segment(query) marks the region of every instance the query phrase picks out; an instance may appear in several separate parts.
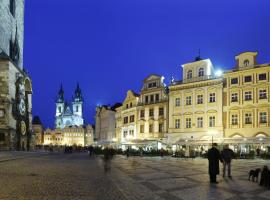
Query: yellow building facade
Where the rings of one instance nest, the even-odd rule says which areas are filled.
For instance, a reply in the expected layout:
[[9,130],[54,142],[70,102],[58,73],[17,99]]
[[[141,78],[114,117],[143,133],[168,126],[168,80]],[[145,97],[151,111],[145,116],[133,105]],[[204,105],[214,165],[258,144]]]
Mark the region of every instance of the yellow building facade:
[[214,139],[223,137],[222,108],[222,96],[223,82],[221,77],[215,77],[213,65],[209,59],[203,60],[198,59],[193,62],[182,65],[183,71],[183,76],[182,81],[174,82],[169,86],[169,127],[167,135],[167,140],[168,144],[188,144],[200,140],[205,140],[210,142],[213,136]]
[[236,56],[236,68],[224,74],[224,105],[223,118],[225,130],[225,138],[233,138],[244,141],[253,140],[248,143],[261,143],[270,136],[269,121],[269,113],[270,109],[269,96],[270,84],[269,80],[270,70],[270,64],[258,64],[256,61],[257,52],[245,52]]

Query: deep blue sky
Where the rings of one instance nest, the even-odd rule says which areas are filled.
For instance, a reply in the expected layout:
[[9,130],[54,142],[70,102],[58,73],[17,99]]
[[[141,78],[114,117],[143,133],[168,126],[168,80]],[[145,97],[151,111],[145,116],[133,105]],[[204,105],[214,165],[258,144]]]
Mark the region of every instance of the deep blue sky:
[[78,80],[79,81],[85,98],[84,109],[85,122],[92,123],[96,104],[111,104],[124,101],[127,89],[132,89],[138,92],[142,86],[142,82],[145,77],[153,73],[163,75],[168,82],[172,74],[178,80],[181,76],[181,64],[192,61],[200,48],[202,58],[210,58],[216,67],[224,69],[230,69],[235,65],[234,58],[238,53],[245,51],[259,51],[258,62],[270,62],[270,0],[229,0],[223,1],[209,0],[77,0],[26,0],[25,17],[25,36],[24,65],[33,79],[33,113],[40,116],[45,126],[54,127],[55,103],[55,98],[61,83],[63,83],[66,98],[70,100]]

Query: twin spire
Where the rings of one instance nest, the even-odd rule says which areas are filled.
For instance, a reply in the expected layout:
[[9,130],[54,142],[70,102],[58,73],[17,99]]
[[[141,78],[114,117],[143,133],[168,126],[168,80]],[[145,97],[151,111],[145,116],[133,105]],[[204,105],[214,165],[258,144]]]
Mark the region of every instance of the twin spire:
[[[83,101],[83,99],[82,92],[80,88],[79,83],[77,83],[77,86],[74,93],[75,95],[76,96],[72,96],[72,100],[75,101]],[[64,95],[64,90],[62,84],[61,84],[58,94],[57,99],[57,103],[63,103],[65,102]]]

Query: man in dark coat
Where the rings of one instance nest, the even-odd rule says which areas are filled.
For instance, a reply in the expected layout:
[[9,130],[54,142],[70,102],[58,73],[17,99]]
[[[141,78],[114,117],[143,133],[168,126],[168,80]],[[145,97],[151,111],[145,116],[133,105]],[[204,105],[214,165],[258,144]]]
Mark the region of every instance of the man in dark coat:
[[234,156],[234,152],[228,147],[230,146],[226,144],[224,147],[224,148],[221,153],[221,155],[223,162],[223,177],[225,177],[226,169],[227,167],[228,169],[228,177],[231,178],[231,161]]
[[210,182],[216,184],[218,183],[216,179],[216,175],[219,174],[219,161],[221,161],[222,162],[220,153],[218,149],[217,148],[217,144],[215,143],[213,143],[212,147],[208,152],[207,156],[209,161],[209,168]]

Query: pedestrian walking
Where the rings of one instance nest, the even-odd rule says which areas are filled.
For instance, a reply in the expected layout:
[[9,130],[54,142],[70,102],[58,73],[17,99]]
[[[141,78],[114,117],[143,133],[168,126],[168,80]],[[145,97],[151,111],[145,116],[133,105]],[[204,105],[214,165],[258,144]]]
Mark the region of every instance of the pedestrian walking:
[[228,171],[228,177],[231,178],[231,162],[234,156],[234,152],[228,147],[230,146],[226,144],[223,149],[221,153],[221,157],[223,162],[223,177],[225,177],[226,171],[226,167]]
[[219,173],[219,161],[223,162],[222,161],[221,156],[219,150],[217,149],[217,145],[218,144],[214,143],[212,144],[212,148],[209,150],[207,155],[209,163],[209,169],[210,183],[216,184],[218,183],[216,179],[216,177]]

